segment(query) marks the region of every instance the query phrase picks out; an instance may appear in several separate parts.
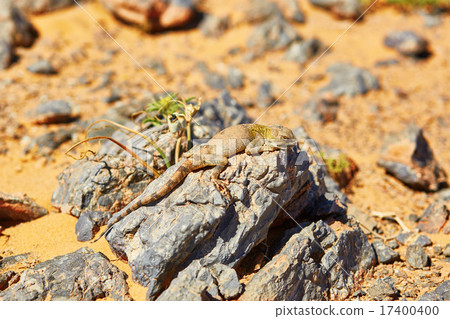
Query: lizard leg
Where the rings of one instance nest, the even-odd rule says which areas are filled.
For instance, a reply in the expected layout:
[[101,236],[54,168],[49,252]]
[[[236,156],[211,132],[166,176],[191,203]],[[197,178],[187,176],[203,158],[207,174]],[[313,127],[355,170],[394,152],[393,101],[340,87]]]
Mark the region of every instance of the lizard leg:
[[226,183],[219,178],[220,173],[224,170],[228,163],[228,158],[224,157],[219,157],[215,156],[217,157],[207,159],[209,165],[215,165],[213,169],[212,168],[211,179],[215,186],[221,193],[225,193],[228,197],[231,197],[228,190]]
[[245,150],[246,154],[251,155],[259,154],[263,152],[270,151],[268,152],[274,151],[279,149],[279,147],[275,145],[269,144],[264,138],[254,139],[251,143],[250,142],[247,146]]

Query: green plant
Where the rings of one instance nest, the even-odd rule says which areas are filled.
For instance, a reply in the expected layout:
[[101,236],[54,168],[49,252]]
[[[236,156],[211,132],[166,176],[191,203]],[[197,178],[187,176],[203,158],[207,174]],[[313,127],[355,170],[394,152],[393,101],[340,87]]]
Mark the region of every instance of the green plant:
[[337,174],[342,172],[346,169],[350,167],[350,163],[347,158],[345,154],[341,154],[336,158],[333,157],[325,158],[325,163],[327,167],[328,172],[331,173]]
[[151,122],[153,126],[157,126],[161,125],[165,123],[170,123],[171,119],[174,115],[178,117],[184,117],[186,114],[186,108],[189,103],[196,98],[192,97],[187,99],[179,99],[177,93],[173,94],[169,94],[166,96],[157,100],[153,99],[152,103],[148,105],[145,111],[147,114],[147,118],[144,119],[143,123]]

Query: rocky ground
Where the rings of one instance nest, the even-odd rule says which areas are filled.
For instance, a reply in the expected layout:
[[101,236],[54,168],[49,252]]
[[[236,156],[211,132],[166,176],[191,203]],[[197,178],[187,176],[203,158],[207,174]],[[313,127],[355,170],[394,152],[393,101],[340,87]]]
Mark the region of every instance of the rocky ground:
[[[369,4],[350,0],[339,6],[333,1],[215,1],[170,1],[168,6],[149,0],[155,7],[128,7],[121,1],[84,1],[81,8],[66,0],[51,9],[44,1],[20,0],[12,8],[6,0],[0,7],[0,300],[40,300],[51,299],[178,300],[182,299],[257,300],[317,299],[346,300],[449,300],[450,258],[450,193],[447,174],[450,170],[450,99],[448,88],[450,65],[450,18],[446,9],[391,6],[382,1],[371,7],[363,19],[348,29]],[[163,92],[162,88],[185,97],[201,97],[204,102],[193,128],[196,137],[207,138],[226,127],[242,123],[281,124],[292,129],[301,145],[290,153],[277,152],[264,155],[270,164],[282,155],[292,160],[318,144],[322,151],[309,154],[310,163],[288,169],[271,164],[263,174],[255,164],[240,164],[237,172],[229,167],[221,177],[230,184],[230,201],[208,183],[208,171],[190,174],[183,185],[156,205],[142,209],[119,224],[107,238],[91,244],[90,240],[109,219],[142,192],[153,192],[166,178],[166,174],[146,188],[153,179],[138,163],[108,144],[89,146],[100,154],[77,162],[63,153],[83,136],[92,120],[105,118],[139,129],[130,117]],[[174,135],[150,128],[151,137],[172,154],[176,141]],[[156,154],[143,152],[161,173],[165,166]],[[258,190],[261,185],[268,189],[277,206]],[[328,171],[316,164],[323,154]],[[150,231],[152,219],[160,224],[157,231]],[[100,132],[124,138],[112,130]],[[242,195],[242,184],[249,191]]]

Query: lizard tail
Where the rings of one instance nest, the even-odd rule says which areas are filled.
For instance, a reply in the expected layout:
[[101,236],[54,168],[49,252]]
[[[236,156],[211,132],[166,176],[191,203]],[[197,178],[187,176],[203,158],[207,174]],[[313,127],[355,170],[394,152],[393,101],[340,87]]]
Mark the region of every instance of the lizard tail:
[[141,207],[149,204],[161,198],[167,194],[177,186],[192,170],[192,166],[190,162],[186,162],[185,164],[180,166],[166,184],[154,193],[137,201],[130,206],[122,212],[116,215],[108,222],[107,229],[103,232],[102,232],[98,238],[91,242],[94,243],[109,233],[115,224],[121,220],[134,211]]

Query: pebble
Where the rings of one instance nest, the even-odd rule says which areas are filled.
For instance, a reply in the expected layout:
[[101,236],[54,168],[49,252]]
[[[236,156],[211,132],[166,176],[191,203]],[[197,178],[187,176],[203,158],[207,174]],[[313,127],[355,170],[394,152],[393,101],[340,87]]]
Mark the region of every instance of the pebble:
[[48,60],[40,60],[32,64],[27,67],[27,70],[32,73],[38,74],[49,75],[53,75],[58,73]]
[[38,105],[35,109],[31,111],[28,115],[34,123],[39,124],[49,124],[66,123],[71,121],[78,116],[77,112],[73,110],[72,106],[68,102],[64,100],[50,100],[52,101],[45,102]]
[[406,260],[407,264],[413,268],[417,269],[421,269],[429,265],[430,261],[430,260],[423,247],[421,246],[415,245],[411,245],[407,247],[406,256]]
[[428,48],[428,41],[423,37],[419,35],[412,31],[394,31],[385,37],[384,44],[389,47],[396,49],[396,51],[405,56],[413,57],[418,58],[427,58],[430,54]]
[[400,255],[391,248],[386,245],[382,242],[378,240],[375,240],[372,245],[376,253],[378,261],[383,264],[389,264],[394,262],[400,260]]
[[450,244],[447,244],[444,249],[443,254],[445,257],[450,257]]
[[413,234],[410,232],[406,233],[402,233],[397,236],[396,239],[401,245],[406,245],[407,239]]
[[244,86],[243,81],[244,76],[242,71],[239,69],[235,67],[229,67],[227,77],[227,81],[231,88],[236,89],[241,88]]
[[399,295],[399,290],[393,285],[392,278],[388,277],[385,278],[376,280],[375,283],[368,288],[367,291],[370,297],[376,300],[393,300],[398,298],[400,294]]
[[272,84],[269,80],[266,80],[262,81],[258,89],[257,105],[262,108],[265,108],[270,106],[275,100],[275,99],[272,94]]
[[419,235],[417,239],[416,240],[413,245],[418,245],[423,247],[427,246],[431,246],[432,244],[430,238],[424,235]]
[[395,240],[391,240],[387,242],[386,245],[392,249],[396,249],[399,248],[399,243]]

